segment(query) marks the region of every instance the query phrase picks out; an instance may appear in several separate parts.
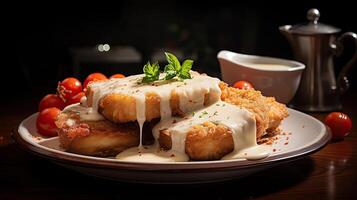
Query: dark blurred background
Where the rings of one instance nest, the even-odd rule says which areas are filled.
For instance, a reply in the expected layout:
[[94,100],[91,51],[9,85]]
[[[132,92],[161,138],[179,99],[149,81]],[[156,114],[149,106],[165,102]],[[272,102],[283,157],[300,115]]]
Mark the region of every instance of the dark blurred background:
[[[5,31],[10,34],[8,41],[12,43],[6,49],[10,55],[4,59],[10,62],[2,68],[5,72],[2,79],[7,86],[2,90],[9,94],[9,98],[1,98],[7,100],[37,96],[40,100],[46,93],[54,93],[58,81],[70,76],[75,76],[82,81],[90,73],[99,71],[109,76],[115,73],[121,73],[127,75],[141,73],[143,64],[149,60],[162,60],[162,51],[170,51],[182,58],[191,58],[195,60],[194,69],[219,77],[220,71],[216,56],[219,51],[225,49],[242,53],[262,55],[292,59],[292,52],[287,40],[278,32],[278,26],[306,22],[306,13],[309,8],[318,8],[321,13],[320,22],[332,25],[341,28],[343,32],[348,31],[357,32],[356,9],[352,2],[331,1],[311,2],[290,1],[277,4],[269,2],[262,3],[253,1],[245,3],[225,1],[211,2],[157,1],[135,1],[120,1],[113,7],[108,5],[89,10],[80,8],[75,9],[57,8],[55,4],[48,8],[24,9],[13,13],[5,18],[9,26]],[[335,61],[337,72],[353,53],[355,47],[351,44],[347,44],[345,55]],[[357,80],[353,80],[357,69],[353,69],[349,76],[352,91],[357,89]],[[103,51],[103,44],[111,46],[109,51]]]

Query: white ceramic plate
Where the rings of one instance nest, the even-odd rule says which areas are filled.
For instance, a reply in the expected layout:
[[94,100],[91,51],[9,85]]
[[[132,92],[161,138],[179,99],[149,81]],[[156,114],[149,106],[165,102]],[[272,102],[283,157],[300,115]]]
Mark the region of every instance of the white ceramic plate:
[[44,138],[37,134],[35,125],[37,113],[32,115],[26,119],[19,125],[18,129],[13,131],[13,136],[16,142],[27,150],[61,165],[78,171],[90,175],[122,181],[131,182],[154,183],[196,183],[222,181],[242,177],[283,162],[291,161],[314,152],[325,146],[330,139],[331,135],[322,122],[310,116],[295,110],[289,109],[289,117],[282,122],[281,127],[285,135],[279,135],[276,143],[272,145],[270,156],[264,159],[255,161],[249,161],[244,159],[236,160],[201,161],[191,162],[169,163],[140,163],[116,160],[112,158],[101,158],[81,155],[65,152],[59,146],[59,142],[57,137],[48,139]]

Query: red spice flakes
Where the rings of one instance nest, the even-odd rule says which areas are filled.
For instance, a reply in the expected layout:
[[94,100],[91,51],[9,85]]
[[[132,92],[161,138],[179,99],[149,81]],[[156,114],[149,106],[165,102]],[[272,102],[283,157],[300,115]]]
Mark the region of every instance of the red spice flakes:
[[264,144],[268,145],[277,144],[277,140],[279,139],[279,135],[278,137],[277,135],[281,134],[281,130],[279,129],[276,130],[263,136],[257,140],[258,144]]
[[290,142],[285,142],[284,145],[286,145]]
[[276,152],[276,149],[273,149],[273,152]]

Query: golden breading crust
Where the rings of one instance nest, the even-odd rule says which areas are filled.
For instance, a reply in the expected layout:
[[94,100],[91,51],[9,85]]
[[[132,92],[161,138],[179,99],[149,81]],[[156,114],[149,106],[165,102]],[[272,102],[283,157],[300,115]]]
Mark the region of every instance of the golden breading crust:
[[269,117],[268,113],[270,109],[266,103],[266,99],[259,91],[251,90],[240,90],[232,87],[228,87],[228,85],[222,82],[220,84],[221,91],[222,89],[221,99],[226,102],[246,109],[251,112],[255,115],[257,130],[257,138],[261,137],[267,129],[269,125]]
[[[61,146],[63,148],[67,151],[84,155],[98,156],[103,157],[114,156],[126,149],[132,147],[139,145],[139,129],[137,123],[116,124],[107,120],[95,121],[80,121],[78,114],[71,112],[63,112],[57,117],[56,125],[60,128],[58,133]],[[148,124],[145,124],[144,129],[144,142],[148,144],[152,143],[151,129]],[[66,120],[71,120],[73,124],[68,125]]]
[[266,100],[266,102],[269,107],[270,108],[268,113],[269,119],[269,123],[268,128],[266,131],[269,133],[275,131],[278,127],[283,119],[289,116],[288,115],[287,109],[285,105],[280,103],[276,101],[274,97],[267,97]]
[[257,122],[257,138],[259,138],[267,132],[271,132],[275,130],[279,126],[281,122],[284,118],[288,117],[288,111],[285,105],[280,103],[276,101],[274,97],[266,97],[261,94],[261,92],[254,90],[240,90],[229,86],[225,83],[221,81],[220,86],[222,92],[221,99],[226,102],[233,104],[246,109],[254,114]]
[[[186,137],[185,146],[185,153],[189,156],[191,160],[218,160],[234,150],[234,145],[231,130],[225,126],[221,125],[217,125],[211,122],[205,122],[202,124],[193,126],[188,132]],[[172,144],[171,139],[170,132],[166,130],[160,131],[159,143],[162,148],[166,150],[170,150]]]
[[[101,99],[99,103],[99,112],[107,119],[114,122],[122,123],[136,121],[136,99],[132,96],[121,94],[108,94]],[[160,97],[155,93],[147,93],[145,102],[146,106],[145,114],[146,112],[146,120],[150,121],[157,118],[160,118]],[[171,94],[170,102],[171,110],[173,115],[177,115],[179,116],[184,114],[179,107],[180,103],[180,99],[178,94],[174,90]],[[209,93],[205,94],[204,105],[208,104],[209,98]],[[91,95],[87,95],[88,99],[91,99]],[[91,100],[87,101],[91,103]]]
[[[99,112],[106,118],[111,121],[116,122],[123,123],[125,122],[136,121],[136,99],[132,96],[120,94],[109,94],[104,97],[100,100],[99,107]],[[146,120],[150,121],[153,119],[160,118],[160,98],[157,94],[153,93],[147,93],[146,96],[145,106]],[[182,114],[179,108],[179,96],[174,92],[172,92],[170,102],[171,109],[173,115],[178,115]]]

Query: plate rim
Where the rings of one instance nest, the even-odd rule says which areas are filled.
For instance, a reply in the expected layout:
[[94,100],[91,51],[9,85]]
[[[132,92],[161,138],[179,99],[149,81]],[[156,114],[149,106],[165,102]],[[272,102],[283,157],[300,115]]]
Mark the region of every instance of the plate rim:
[[50,151],[35,145],[31,143],[21,136],[19,129],[25,121],[37,114],[37,113],[31,115],[24,119],[18,126],[14,128],[11,134],[16,143],[24,149],[38,156],[46,158],[56,162],[85,167],[91,167],[108,169],[111,169],[149,171],[160,171],[185,170],[207,170],[211,169],[220,170],[239,169],[248,168],[270,164],[276,163],[282,161],[289,161],[300,157],[309,155],[323,148],[331,140],[331,132],[322,122],[315,118],[302,112],[288,108],[289,112],[295,112],[311,119],[318,123],[322,127],[321,131],[325,133],[319,140],[305,147],[304,148],[281,154],[271,156],[265,159],[257,161],[240,160],[218,161],[201,161],[186,163],[150,163],[130,162],[114,160],[99,160],[95,159],[91,156],[85,156],[76,154],[68,153],[65,154],[54,151]]

